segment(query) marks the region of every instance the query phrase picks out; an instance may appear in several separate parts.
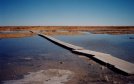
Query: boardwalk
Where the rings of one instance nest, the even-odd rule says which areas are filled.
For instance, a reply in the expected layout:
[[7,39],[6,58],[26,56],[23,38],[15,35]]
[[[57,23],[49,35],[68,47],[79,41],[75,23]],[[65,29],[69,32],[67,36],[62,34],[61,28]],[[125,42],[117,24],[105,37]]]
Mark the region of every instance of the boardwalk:
[[90,55],[93,55],[94,58],[97,59],[102,62],[106,63],[108,67],[111,66],[109,67],[114,67],[129,74],[134,74],[134,64],[123,60],[115,57],[109,54],[101,53],[102,52],[97,52],[89,50],[73,50],[76,52]]
[[109,67],[113,69],[117,69],[128,74],[134,74],[134,64],[121,59],[115,57],[109,54],[101,53],[102,52],[97,52],[89,50],[87,50],[81,47],[70,44],[59,40],[54,38],[53,37],[42,34],[38,34],[38,35],[43,37],[51,41],[52,41],[52,42],[64,47],[69,49],[70,50],[75,53],[78,53],[83,54],[100,62],[103,63],[108,67]]
[[54,38],[53,37],[41,34],[39,34],[39,35],[44,37],[49,40],[51,40],[51,41],[63,46],[69,49],[74,50],[80,50],[84,49],[84,48],[70,44],[59,40]]

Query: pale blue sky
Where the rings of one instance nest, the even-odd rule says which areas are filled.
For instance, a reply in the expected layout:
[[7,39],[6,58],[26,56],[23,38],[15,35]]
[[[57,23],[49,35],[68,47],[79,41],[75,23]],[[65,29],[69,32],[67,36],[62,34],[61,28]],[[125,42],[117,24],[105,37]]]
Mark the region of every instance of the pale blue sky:
[[125,25],[134,26],[134,0],[0,0],[0,25],[3,26],[11,26],[35,25],[39,25],[52,26],[52,25],[59,26],[57,25],[64,26],[87,26],[91,26],[108,25],[112,26],[117,25]]

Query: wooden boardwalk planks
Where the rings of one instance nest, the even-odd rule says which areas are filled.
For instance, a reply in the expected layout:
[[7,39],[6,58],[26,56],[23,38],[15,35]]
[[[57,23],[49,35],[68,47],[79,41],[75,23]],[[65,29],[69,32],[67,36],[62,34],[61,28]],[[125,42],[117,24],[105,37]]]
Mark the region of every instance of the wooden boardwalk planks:
[[70,44],[59,40],[54,38],[53,37],[42,34],[37,34],[40,36],[44,37],[49,40],[57,44],[65,47],[71,49],[71,51],[75,53],[79,53],[89,55],[89,56],[98,60],[109,65],[122,71],[128,74],[134,74],[134,64],[121,59],[115,57],[109,54],[98,52],[84,49],[84,48]]
[[129,74],[134,74],[134,64],[121,59],[115,57],[109,54],[101,53],[102,52],[97,52],[89,50],[74,50],[74,52],[83,53],[84,54],[93,55],[94,58],[99,60],[107,64],[109,64],[116,68]]

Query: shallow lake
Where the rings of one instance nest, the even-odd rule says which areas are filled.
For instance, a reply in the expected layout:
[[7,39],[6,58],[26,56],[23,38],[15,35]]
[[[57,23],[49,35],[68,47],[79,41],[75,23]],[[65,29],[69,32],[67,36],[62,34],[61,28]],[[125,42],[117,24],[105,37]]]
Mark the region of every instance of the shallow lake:
[[[15,79],[22,78],[23,75],[28,73],[29,72],[38,70],[42,69],[55,68],[60,68],[64,69],[64,68],[72,70],[75,72],[79,70],[79,71],[83,71],[80,69],[84,69],[87,68],[88,64],[87,66],[84,61],[80,60],[81,59],[77,56],[79,55],[74,54],[67,50],[59,46],[54,44],[47,40],[39,36],[31,36],[33,37],[15,38],[5,38],[0,39],[0,79],[0,83],[2,83],[1,81],[6,80],[10,80]],[[67,36],[61,35],[63,36],[53,36],[56,38],[63,41],[76,45],[92,50],[102,52],[111,54],[114,56],[128,61],[134,63],[134,39],[130,39],[130,37],[134,37],[134,34],[115,35],[101,34],[96,34],[87,33],[80,35]],[[64,64],[60,64],[64,62]],[[87,69],[86,69],[87,71],[89,70]]]

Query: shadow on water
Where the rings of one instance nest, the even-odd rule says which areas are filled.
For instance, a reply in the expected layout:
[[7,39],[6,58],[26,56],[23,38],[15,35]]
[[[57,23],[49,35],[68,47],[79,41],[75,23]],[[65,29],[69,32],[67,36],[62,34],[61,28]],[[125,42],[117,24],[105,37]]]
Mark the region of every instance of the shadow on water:
[[72,50],[72,48],[67,47],[54,41],[41,35],[38,35],[50,41],[55,44],[60,46],[69,50]]
[[68,51],[69,49],[72,53],[76,54],[83,55],[89,58],[102,65],[108,68],[116,73],[121,74],[125,76],[129,76],[131,75],[121,70],[116,68],[117,67],[113,67],[115,66],[108,63],[106,63],[102,61],[95,58],[94,59],[94,55],[92,55],[80,53],[73,51],[72,50],[74,49],[70,48],[69,48],[63,45],[56,42],[41,35],[38,36],[40,36],[47,39],[48,40],[55,44],[67,49]]
[[72,53],[79,54],[79,55],[83,55],[89,58],[102,65],[108,68],[116,73],[121,74],[125,76],[129,76],[131,75],[121,70],[116,68],[117,67],[113,67],[115,66],[108,63],[106,63],[98,59],[94,58],[94,55],[92,55],[80,53],[73,51],[72,52]]

